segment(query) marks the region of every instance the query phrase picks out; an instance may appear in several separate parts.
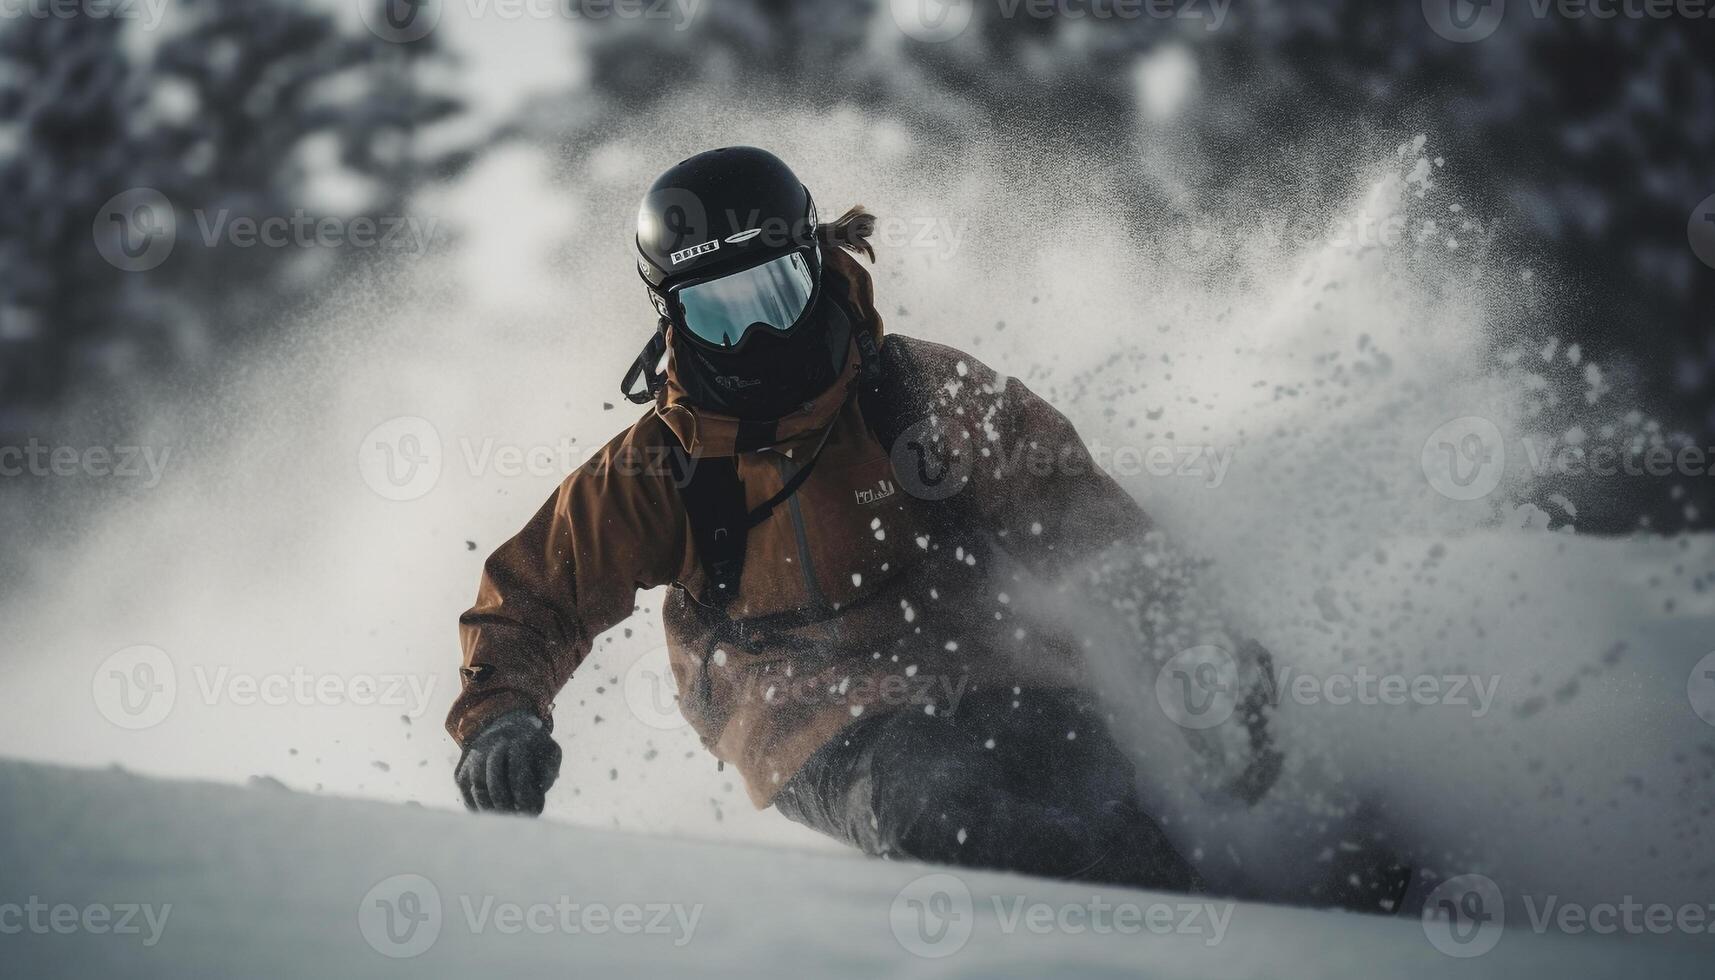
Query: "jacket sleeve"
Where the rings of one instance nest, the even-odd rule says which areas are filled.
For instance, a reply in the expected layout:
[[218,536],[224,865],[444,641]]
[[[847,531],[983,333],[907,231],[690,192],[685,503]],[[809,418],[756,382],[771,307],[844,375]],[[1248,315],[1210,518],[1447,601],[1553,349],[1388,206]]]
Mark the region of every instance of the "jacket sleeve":
[[1008,552],[1038,574],[1050,577],[1069,570],[1120,542],[1142,540],[1154,526],[1142,507],[1097,463],[1069,419],[1017,378],[1004,378],[972,357],[943,347],[938,366],[943,410],[962,423],[954,426],[964,451],[970,454],[969,484],[961,494],[980,522]]
[[677,581],[687,559],[688,523],[667,469],[665,453],[636,446],[630,439],[635,429],[610,443],[600,454],[569,476],[522,530],[493,553],[485,564],[475,603],[459,620],[463,660],[460,692],[447,718],[447,730],[461,745],[494,717],[524,707],[550,722],[553,699],[593,648],[595,637],[632,615],[637,591]]

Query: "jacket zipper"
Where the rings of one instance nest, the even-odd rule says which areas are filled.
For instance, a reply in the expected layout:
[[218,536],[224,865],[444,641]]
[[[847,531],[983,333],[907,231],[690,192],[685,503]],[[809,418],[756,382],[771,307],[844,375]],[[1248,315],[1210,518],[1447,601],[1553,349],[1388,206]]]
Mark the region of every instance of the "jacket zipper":
[[[826,608],[828,604],[816,580],[808,544],[806,527],[800,503],[800,494],[793,494],[786,502],[792,523],[797,544],[799,561],[806,589],[812,605],[819,610]],[[777,463],[783,482],[790,479],[795,471],[789,469],[791,462],[784,454],[777,455]]]

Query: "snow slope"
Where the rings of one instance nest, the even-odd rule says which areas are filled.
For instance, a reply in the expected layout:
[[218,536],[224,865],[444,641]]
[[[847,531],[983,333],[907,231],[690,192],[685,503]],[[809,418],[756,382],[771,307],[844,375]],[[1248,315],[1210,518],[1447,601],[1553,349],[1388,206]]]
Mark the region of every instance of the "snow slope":
[[[135,915],[136,935],[55,933],[53,912],[37,913],[47,929],[16,931],[20,913],[1,911],[0,960],[18,977],[191,976],[417,977],[638,975],[643,976],[1110,976],[1139,973],[1157,977],[1650,976],[1655,978],[1706,975],[1708,944],[1533,935],[1509,930],[1492,952],[1460,960],[1438,953],[1418,922],[1221,902],[1191,922],[1176,910],[1167,934],[1028,929],[1029,915],[1009,934],[1004,924],[1020,901],[1084,909],[1095,896],[1117,907],[1177,902],[1173,897],[960,871],[975,916],[952,904],[951,920],[971,926],[970,940],[960,948],[958,924],[937,943],[913,930],[912,900],[946,879],[913,885],[929,868],[853,857],[692,842],[297,794],[261,784],[246,788],[147,779],[117,771],[74,770],[0,762],[0,904],[43,903],[110,907],[116,924],[127,902],[150,906],[155,918]],[[512,935],[502,931],[503,906],[553,905],[563,899],[585,906],[612,904],[611,926],[579,909],[570,920],[579,932],[562,931],[558,912],[527,915]],[[411,908],[405,890],[419,898],[415,932],[397,918],[390,939],[380,914]],[[625,919],[625,902],[641,907],[636,919]]]

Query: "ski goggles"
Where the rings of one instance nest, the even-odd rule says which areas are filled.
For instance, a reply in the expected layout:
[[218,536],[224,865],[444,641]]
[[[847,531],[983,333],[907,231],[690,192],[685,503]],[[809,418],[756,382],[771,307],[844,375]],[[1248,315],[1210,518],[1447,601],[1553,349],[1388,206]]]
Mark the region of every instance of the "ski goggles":
[[809,250],[802,249],[735,273],[674,288],[671,295],[677,307],[680,322],[696,339],[718,348],[736,348],[754,331],[766,330],[785,335],[799,322],[815,295],[817,277]]

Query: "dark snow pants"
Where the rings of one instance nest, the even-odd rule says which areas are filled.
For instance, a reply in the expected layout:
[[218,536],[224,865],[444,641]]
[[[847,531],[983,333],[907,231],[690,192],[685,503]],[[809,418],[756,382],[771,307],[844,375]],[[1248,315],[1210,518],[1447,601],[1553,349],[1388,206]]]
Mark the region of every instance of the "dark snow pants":
[[774,805],[790,819],[874,855],[1162,890],[1191,891],[1199,886],[1194,872],[1135,801],[1134,768],[1111,738],[1096,708],[1078,696],[1061,693],[1014,693],[971,692],[953,713],[936,716],[911,707],[856,721],[814,755],[777,795]]

